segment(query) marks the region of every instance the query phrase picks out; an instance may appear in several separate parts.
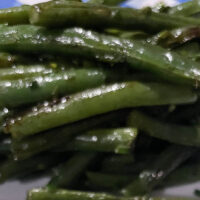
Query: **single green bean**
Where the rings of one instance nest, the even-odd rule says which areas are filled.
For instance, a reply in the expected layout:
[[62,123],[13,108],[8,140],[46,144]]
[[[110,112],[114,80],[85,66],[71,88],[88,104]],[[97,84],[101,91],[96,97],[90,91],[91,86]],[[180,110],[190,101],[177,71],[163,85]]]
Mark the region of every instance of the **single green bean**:
[[38,4],[30,9],[29,18],[31,24],[50,27],[75,27],[94,28],[98,29],[111,28],[115,28],[137,30],[143,30],[147,32],[156,32],[167,29],[171,29],[175,28],[182,27],[189,25],[199,25],[200,23],[197,19],[193,18],[178,16],[162,14],[163,13],[155,13],[149,9],[150,10],[137,10],[130,8],[111,7],[103,5],[97,4],[85,4],[80,2],[66,1],[52,1],[54,2]]
[[77,183],[80,177],[84,171],[88,166],[93,159],[95,158],[96,154],[94,153],[89,154],[85,153],[78,153],[76,154],[66,162],[60,165],[56,170],[54,176],[53,176],[48,184],[48,187],[59,188],[67,188],[71,187],[76,183]]
[[104,193],[83,192],[78,191],[62,190],[52,190],[45,188],[44,189],[40,188],[38,189],[34,189],[28,192],[27,200],[64,200],[68,199],[73,200],[83,200],[81,199],[88,200],[132,200],[192,200],[189,198],[166,198],[162,198],[144,197],[134,197],[130,198],[118,197]]
[[22,26],[3,27],[0,32],[0,50],[7,51],[27,53],[41,53],[65,55],[70,55],[92,59],[112,63],[117,63],[126,61],[131,67],[142,69],[145,71],[153,73],[162,78],[168,80],[178,83],[190,84],[197,87],[200,79],[200,70],[199,63],[190,60],[173,52],[157,46],[150,45],[140,41],[133,41],[116,37],[103,35],[90,31],[86,31],[81,28],[76,28],[61,30],[51,30],[40,27],[28,25],[20,25]]
[[93,87],[96,87],[102,84],[104,84],[106,76],[102,70],[94,69],[75,69],[71,68],[61,72],[48,74],[43,76],[43,75],[36,76],[29,78],[13,80],[8,80],[0,81],[0,107],[4,107],[6,106],[10,107],[14,107],[40,102],[55,97],[59,97],[63,95],[69,94]]
[[152,161],[152,162],[151,166],[139,173],[138,177],[129,184],[124,188],[123,188],[121,192],[126,196],[141,195],[143,195],[150,192],[157,186],[173,171],[194,154],[197,150],[197,149],[189,147],[173,145],[171,145],[159,155],[159,157]]
[[139,129],[145,131],[145,133],[153,137],[168,141],[172,143],[180,144],[190,146],[200,146],[200,128],[196,126],[188,126],[173,124],[169,124],[150,117],[138,111],[133,111],[130,115],[128,122],[128,125]]
[[113,122],[117,122],[117,124],[119,124],[124,120],[126,120],[126,118],[129,112],[125,110],[120,110],[122,111],[113,112],[106,114],[98,116],[67,125],[56,129],[50,130],[41,134],[36,135],[33,137],[24,138],[24,139],[19,141],[15,140],[12,140],[12,150],[14,155],[16,159],[21,160],[29,158],[34,155],[39,153],[45,151],[55,148],[57,149],[60,147],[67,145],[76,136],[81,133],[93,129],[91,128],[96,128],[101,127],[107,123]]
[[15,119],[11,119],[7,124],[5,128],[5,132],[11,133],[14,138],[20,138],[28,136],[53,128],[66,124],[70,123],[96,115],[106,113],[112,111],[130,107],[146,106],[155,105],[177,104],[181,104],[188,103],[196,101],[196,95],[188,88],[166,84],[150,83],[149,84],[137,82],[125,82],[113,84],[106,86],[105,85],[98,88],[92,89],[85,91],[63,98],[58,102],[46,103],[39,107],[35,107],[29,112]]
[[137,129],[131,128],[114,128],[112,129],[100,129],[89,131],[85,133],[78,135],[70,144],[66,146],[66,149],[73,150],[83,151],[100,152],[113,152],[117,154],[128,154],[131,152],[131,148],[134,141],[136,140],[137,136]]

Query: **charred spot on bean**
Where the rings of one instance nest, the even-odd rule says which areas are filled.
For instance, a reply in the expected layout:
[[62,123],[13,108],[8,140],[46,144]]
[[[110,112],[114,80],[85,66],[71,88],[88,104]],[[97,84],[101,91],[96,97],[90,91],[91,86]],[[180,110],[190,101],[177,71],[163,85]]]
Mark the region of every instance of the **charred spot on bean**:
[[39,85],[37,81],[33,81],[32,83],[31,81],[30,88],[30,89],[34,90],[39,88]]

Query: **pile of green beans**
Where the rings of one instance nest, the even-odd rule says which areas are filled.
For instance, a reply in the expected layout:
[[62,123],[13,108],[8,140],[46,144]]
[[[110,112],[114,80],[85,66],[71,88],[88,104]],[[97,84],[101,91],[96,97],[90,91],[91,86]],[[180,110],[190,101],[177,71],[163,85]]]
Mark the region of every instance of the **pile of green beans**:
[[[200,2],[195,0],[174,7],[154,8],[145,8],[140,10],[119,7],[120,0],[91,0],[86,3],[76,0],[56,0],[30,6],[23,6],[0,10],[0,184],[14,178],[29,178],[48,171],[51,175],[49,182],[41,188],[30,190],[27,195],[27,200],[193,200],[182,196],[170,198],[155,195],[157,189],[188,183],[200,180],[200,115],[199,111],[200,105],[199,95],[200,81],[200,66],[199,62],[200,54],[200,22],[198,18],[200,10]],[[198,194],[198,187],[194,193]]]

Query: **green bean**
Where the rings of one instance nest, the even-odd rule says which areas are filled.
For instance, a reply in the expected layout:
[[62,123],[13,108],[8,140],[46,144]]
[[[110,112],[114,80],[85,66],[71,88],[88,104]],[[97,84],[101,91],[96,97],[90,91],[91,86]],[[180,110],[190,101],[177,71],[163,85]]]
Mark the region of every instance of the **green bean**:
[[46,170],[50,167],[55,165],[60,159],[61,161],[61,157],[56,154],[47,154],[45,155],[40,155],[26,160],[20,161],[16,161],[12,159],[9,159],[4,162],[0,165],[0,183],[2,183],[8,180],[8,179],[17,177],[21,176],[25,176],[37,171],[42,171]]
[[117,63],[126,61],[131,67],[142,69],[155,74],[163,79],[169,80],[178,83],[190,84],[197,86],[200,79],[199,67],[199,63],[194,62],[173,52],[160,47],[148,44],[144,44],[144,42],[127,40],[128,39],[121,39],[116,37],[103,35],[79,28],[60,30],[48,30],[42,27],[39,27],[27,25],[23,25],[19,26],[5,27],[0,31],[0,50],[27,53],[44,53],[64,55],[74,55],[82,57],[112,63]]
[[96,186],[98,188],[103,189],[107,189],[112,191],[116,191],[120,189],[131,182],[132,181],[134,176],[127,175],[115,174],[109,174],[94,172],[87,172],[86,174],[87,176],[88,181],[89,179],[89,184]]
[[31,24],[43,26],[54,27],[78,27],[103,29],[106,28],[113,28],[143,30],[147,32],[157,32],[164,29],[171,29],[185,26],[190,25],[199,25],[200,23],[197,19],[187,17],[187,18],[180,16],[170,16],[165,14],[155,13],[151,11],[135,10],[130,8],[110,7],[98,4],[86,4],[79,2],[70,2],[57,1],[38,4],[30,9],[30,13],[29,17]]
[[161,153],[159,157],[152,161],[152,165],[148,168],[140,173],[136,179],[134,180],[124,188],[123,188],[121,192],[126,196],[141,195],[143,195],[150,192],[157,186],[173,171],[185,161],[193,155],[197,150],[194,148],[187,147],[183,146],[171,145],[165,150]]
[[77,184],[78,180],[84,171],[90,163],[94,158],[96,156],[95,153],[88,154],[86,153],[78,153],[76,154],[66,162],[62,164],[57,168],[55,173],[48,184],[48,187],[59,188],[67,188],[72,187],[76,182]]
[[104,193],[100,193],[84,192],[77,191],[63,190],[52,190],[45,188],[44,189],[40,188],[38,189],[34,189],[28,192],[27,200],[64,200],[68,199],[73,200],[82,200],[80,199],[89,200],[94,200],[92,199],[99,200],[192,200],[189,198],[168,198],[164,198],[140,197],[134,197],[130,198],[118,197]]
[[168,141],[172,143],[180,144],[190,146],[200,146],[200,128],[195,126],[188,126],[173,124],[162,122],[156,119],[154,119],[138,111],[133,111],[130,116],[128,121],[128,125],[131,126],[135,127],[141,130],[146,131],[144,132],[152,137],[153,137]]
[[177,15],[186,16],[190,16],[200,12],[200,4],[199,0],[191,0],[193,1],[186,2],[179,5],[173,7],[169,9],[168,13],[171,15]]
[[78,135],[70,144],[66,146],[66,149],[73,150],[83,151],[100,152],[113,152],[119,154],[129,154],[133,143],[136,139],[137,135],[137,129],[131,128],[115,128],[113,129],[100,129],[89,131],[85,133]]
[[115,6],[123,2],[123,0],[90,0],[88,1],[87,2],[87,3],[100,4],[108,5],[111,6]]
[[4,9],[0,9],[0,24],[6,23],[10,25],[22,24],[26,24],[29,23],[29,14],[30,6],[24,5],[19,7],[15,7]]
[[161,183],[161,187],[177,186],[180,185],[186,184],[193,183],[200,180],[200,170],[199,166],[200,162],[196,162],[198,163],[185,164],[187,165],[181,167],[177,169],[173,172]]
[[50,130],[41,134],[26,138],[20,141],[12,140],[12,150],[14,155],[16,159],[21,160],[28,158],[34,155],[47,150],[55,148],[58,149],[58,147],[66,145],[77,135],[81,133],[92,129],[93,128],[101,127],[105,124],[109,122],[115,122],[115,121],[119,124],[124,120],[126,120],[126,117],[129,111],[123,110],[122,111],[112,112],[105,115],[95,116],[95,117],[84,120],[74,123],[70,124],[66,126],[60,127],[56,129]]
[[17,79],[30,78],[34,76],[40,75],[44,75],[53,73],[54,69],[46,66],[44,65],[32,65],[26,66],[22,65],[18,65],[12,68],[6,68],[0,69],[0,80],[13,80]]
[[147,84],[138,82],[124,82],[119,84],[113,84],[106,86],[105,85],[98,88],[88,90],[63,98],[59,102],[53,103],[55,102],[46,103],[39,107],[35,107],[29,112],[15,119],[11,119],[7,124],[5,128],[5,132],[11,133],[14,138],[20,138],[28,136],[53,128],[66,124],[97,115],[124,108],[132,107],[156,105],[176,104],[180,104],[194,102],[196,99],[196,95],[190,89],[181,86],[177,86],[165,84],[151,83]]
[[[141,172],[141,170],[145,169],[145,167],[149,165],[154,158],[155,160],[155,155],[150,152],[150,153],[145,152],[145,155],[139,154],[134,155],[140,158],[138,161],[138,159],[134,161],[128,160],[129,159],[124,156],[128,156],[126,155],[117,155],[120,156],[119,159],[113,160],[112,157],[110,158],[107,156],[103,161],[101,165],[101,172],[105,174],[116,174],[127,175],[131,175],[131,177],[136,174],[140,172]],[[133,155],[128,155],[130,157]],[[119,162],[116,161],[119,160]]]
[[75,92],[81,91],[81,90],[93,87],[99,86],[105,82],[105,74],[102,70],[92,69],[75,69],[71,68],[57,73],[53,73],[45,75],[40,75],[29,78],[13,80],[8,80],[0,81],[0,107],[8,106],[9,107],[15,107],[47,100],[53,97],[57,97]]

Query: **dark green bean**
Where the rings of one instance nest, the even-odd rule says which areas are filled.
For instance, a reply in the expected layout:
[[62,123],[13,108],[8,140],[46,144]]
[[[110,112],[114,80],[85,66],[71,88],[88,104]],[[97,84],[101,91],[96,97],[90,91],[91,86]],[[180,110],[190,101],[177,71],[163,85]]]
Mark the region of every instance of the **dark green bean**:
[[109,7],[104,5],[96,4],[85,4],[80,2],[66,1],[54,1],[54,2],[38,4],[30,9],[30,22],[35,25],[45,26],[52,27],[75,27],[94,28],[98,29],[111,28],[115,28],[137,30],[143,30],[147,32],[156,32],[167,29],[171,29],[185,26],[190,25],[199,25],[200,23],[197,19],[186,17],[162,14],[163,13],[155,13],[149,9],[150,10],[137,10],[129,8]]
[[[114,174],[129,175],[132,177],[133,177],[133,175],[137,174],[143,170],[144,170],[147,165],[148,167],[150,163],[151,165],[152,160],[155,159],[156,155],[155,155],[151,152],[145,152],[145,155],[139,153],[135,153],[134,157],[135,156],[141,158],[139,159],[134,160],[136,161],[130,160],[124,155],[117,155],[121,157],[118,158],[120,159],[113,160],[111,156],[111,158],[107,156],[102,162],[100,171],[105,174]],[[131,157],[133,155],[128,155],[128,157]],[[137,143],[136,146],[137,148]],[[113,158],[115,159],[115,157]]]
[[53,176],[48,184],[48,187],[59,188],[67,188],[71,187],[76,183],[78,183],[78,180],[84,171],[85,169],[86,171],[87,167],[94,158],[97,155],[94,153],[89,154],[87,153],[78,153],[76,154],[66,162],[60,165],[56,170],[54,176]]
[[133,111],[130,116],[128,121],[128,125],[131,126],[136,127],[141,130],[145,131],[145,133],[153,137],[168,141],[173,143],[185,145],[190,146],[200,146],[200,128],[197,126],[187,126],[174,124],[170,124],[165,122],[162,122],[156,119],[154,119],[138,111]]
[[135,162],[133,161],[135,160],[133,155],[132,154],[128,155],[119,155],[113,154],[115,155],[110,155],[105,157],[101,164],[101,171],[103,171],[105,173],[121,173],[121,175],[124,171],[128,172],[129,171],[125,169],[123,172],[123,168],[130,167],[131,169],[133,165],[134,167]]
[[200,167],[199,169],[200,162],[194,163],[184,165],[177,169],[173,172],[161,183],[161,187],[177,186],[180,185],[192,183],[196,182],[200,180]]
[[41,155],[22,161],[16,161],[12,159],[9,159],[4,162],[0,165],[0,183],[2,183],[8,180],[8,179],[17,177],[21,176],[25,176],[37,171],[42,171],[46,170],[51,167],[58,163],[61,158],[61,157],[56,154],[47,154],[45,155]]
[[[86,173],[87,177],[88,181],[89,179],[89,184],[96,186],[98,188],[103,189],[107,189],[112,191],[116,191],[120,189],[131,182],[134,178],[133,178],[134,176],[127,175],[113,174],[109,174],[94,172],[88,172]],[[136,175],[135,176],[136,178]]]
[[183,163],[194,154],[197,150],[194,148],[187,147],[183,146],[171,145],[159,155],[159,157],[152,161],[152,162],[151,166],[141,172],[135,180],[129,184],[123,189],[122,188],[122,193],[127,196],[139,195],[143,195],[150,192],[157,186],[173,171]]

